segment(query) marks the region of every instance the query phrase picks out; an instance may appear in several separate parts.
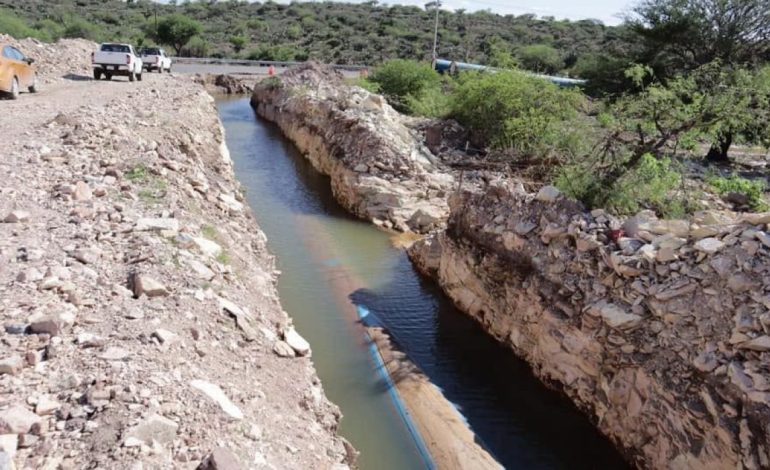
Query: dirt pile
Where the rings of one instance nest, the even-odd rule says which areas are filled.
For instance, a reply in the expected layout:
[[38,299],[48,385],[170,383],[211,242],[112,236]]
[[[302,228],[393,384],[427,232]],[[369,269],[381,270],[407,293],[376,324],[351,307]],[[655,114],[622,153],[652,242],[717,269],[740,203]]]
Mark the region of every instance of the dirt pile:
[[498,180],[483,191],[457,193],[452,199],[448,230],[412,247],[411,255],[421,269],[435,277],[460,308],[478,320],[488,332],[526,359],[544,381],[560,388],[598,423],[598,427],[621,447],[642,468],[770,468],[770,278],[770,214],[738,214],[713,211],[697,213],[691,220],[659,220],[647,211],[627,220],[619,220],[599,210],[587,213],[552,187],[543,187],[537,194],[527,193],[520,184]]
[[348,210],[379,225],[403,231],[425,232],[443,225],[448,209],[446,198],[453,185],[454,178],[441,167],[440,163],[422,143],[417,131],[412,128],[413,120],[398,113],[380,97],[360,88],[346,85],[337,71],[315,64],[309,64],[292,69],[278,77],[263,80],[256,85],[251,102],[261,116],[278,124],[286,136],[293,141],[319,171],[330,176],[334,195]]
[[310,352],[280,306],[274,283],[277,275],[264,238],[246,205],[235,179],[213,102],[203,88],[184,78],[152,74],[141,83],[66,81],[8,103],[2,129],[14,136],[0,164],[0,353],[0,465],[6,469],[11,458],[18,468],[214,468],[346,469],[353,453],[335,433],[340,416],[336,407],[328,402],[309,358]]
[[34,64],[43,83],[50,83],[65,77],[72,78],[86,78],[92,76],[91,53],[96,50],[97,45],[91,41],[80,39],[61,39],[57,42],[52,44],[42,42],[31,38],[18,40],[6,35],[0,35],[0,42],[10,44],[17,48],[28,57],[35,59]]

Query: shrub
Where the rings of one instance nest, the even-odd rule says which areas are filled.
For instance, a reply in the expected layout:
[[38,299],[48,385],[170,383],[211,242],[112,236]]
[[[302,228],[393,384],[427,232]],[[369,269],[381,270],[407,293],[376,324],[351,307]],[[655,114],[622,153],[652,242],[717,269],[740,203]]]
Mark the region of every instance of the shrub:
[[564,61],[558,51],[552,47],[544,44],[526,46],[520,49],[517,55],[520,62],[523,67],[532,71],[551,74],[560,71],[564,66]]
[[441,84],[441,77],[434,71],[430,65],[413,61],[397,59],[385,63],[375,69],[369,80],[379,85],[381,91],[396,109],[408,112],[407,96],[420,97],[425,90],[431,88],[438,89]]
[[764,198],[764,194],[767,190],[767,186],[763,181],[757,180],[749,180],[732,174],[729,178],[723,177],[711,176],[706,179],[707,183],[716,190],[719,195],[726,195],[732,193],[736,193],[744,196],[748,199],[750,208],[754,211],[764,211],[770,208]]
[[495,149],[512,150],[524,157],[545,157],[557,150],[569,150],[562,148],[574,137],[572,129],[580,127],[577,110],[586,104],[580,91],[561,89],[546,81],[528,76],[519,72],[507,71],[493,74],[467,73],[462,75],[452,100],[452,115],[472,132],[476,143],[490,146]]
[[419,95],[415,96],[410,94],[406,96],[405,105],[409,114],[432,118],[446,118],[451,112],[451,104],[452,100],[451,96],[439,87],[430,87],[422,90]]
[[584,203],[590,208],[603,207],[616,214],[623,215],[633,214],[642,209],[651,209],[666,217],[679,217],[692,209],[687,194],[681,193],[682,175],[674,168],[674,164],[669,158],[657,159],[647,153],[642,158],[639,165],[625,173],[611,184],[607,184],[593,167],[583,162],[566,165],[558,170],[555,185],[567,195]]
[[19,39],[30,37],[46,41],[50,41],[58,38],[55,38],[44,30],[36,29],[31,27],[21,18],[9,11],[0,8],[0,33],[6,34]]
[[99,41],[103,32],[98,26],[85,20],[78,18],[74,18],[66,22],[62,37],[68,38],[81,38],[95,41]]

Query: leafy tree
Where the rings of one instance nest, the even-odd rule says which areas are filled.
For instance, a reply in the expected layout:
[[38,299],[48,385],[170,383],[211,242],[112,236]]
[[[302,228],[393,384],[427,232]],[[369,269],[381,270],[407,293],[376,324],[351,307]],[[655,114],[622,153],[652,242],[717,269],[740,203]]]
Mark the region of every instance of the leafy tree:
[[158,41],[164,44],[170,45],[175,48],[177,55],[181,55],[182,50],[188,43],[191,39],[202,31],[200,23],[186,16],[178,14],[172,14],[161,19],[158,24],[157,35]]
[[558,51],[550,46],[542,44],[532,45],[521,48],[518,53],[518,58],[522,66],[526,69],[538,72],[552,74],[556,73],[564,67],[564,61]]
[[770,3],[766,0],[643,0],[634,10],[636,17],[630,20],[632,29],[643,39],[645,47],[644,55],[638,59],[642,62],[652,65],[659,76],[668,77],[718,60],[724,65],[752,65],[770,58]]
[[236,53],[240,53],[244,48],[248,40],[245,36],[240,35],[238,36],[232,36],[229,41]]

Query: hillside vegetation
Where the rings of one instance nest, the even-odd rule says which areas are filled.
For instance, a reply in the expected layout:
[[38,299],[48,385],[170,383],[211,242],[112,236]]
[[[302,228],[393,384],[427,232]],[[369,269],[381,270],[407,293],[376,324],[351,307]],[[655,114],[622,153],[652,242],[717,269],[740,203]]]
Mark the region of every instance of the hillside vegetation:
[[[149,1],[85,0],[0,0],[0,32],[13,26],[23,34],[49,40],[61,37],[83,37],[95,40],[122,40],[139,44],[153,40],[157,20],[172,14],[182,14],[200,23],[202,32],[184,49],[183,54],[283,60],[317,59],[324,62],[372,64],[395,58],[430,59],[433,41],[434,13],[415,7],[379,5],[375,2],[356,4],[321,2],[282,4],[238,1],[192,1],[171,5],[157,4]],[[537,18],[533,15],[503,16],[483,11],[473,13],[441,11],[439,33],[439,55],[451,59],[494,64],[499,53],[510,53],[529,68],[547,72],[566,71],[607,51],[624,47],[624,28],[608,27],[594,20],[575,21]]]

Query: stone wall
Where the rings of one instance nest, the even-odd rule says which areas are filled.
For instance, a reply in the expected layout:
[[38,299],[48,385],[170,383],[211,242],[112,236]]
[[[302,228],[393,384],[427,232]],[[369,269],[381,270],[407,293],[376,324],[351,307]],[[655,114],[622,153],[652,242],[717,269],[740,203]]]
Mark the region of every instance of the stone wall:
[[528,194],[516,183],[498,182],[481,191],[458,193],[452,197],[448,229],[416,244],[409,252],[420,269],[435,278],[459,307],[478,321],[489,333],[528,361],[539,378],[567,394],[640,468],[713,469],[770,467],[770,283],[770,214],[729,214],[705,211],[686,221],[662,221],[647,212],[622,222],[598,210],[588,214],[580,206],[561,197],[555,188],[545,187],[537,194]]
[[360,88],[346,85],[340,75],[331,69],[310,64],[293,69],[277,78],[264,80],[256,85],[252,99],[253,106],[262,117],[276,123],[319,172],[330,176],[332,189],[337,200],[351,213],[385,227],[405,231],[425,232],[442,225],[448,211],[446,197],[454,178],[438,169],[439,164],[409,125],[411,119],[396,112],[383,99]]

